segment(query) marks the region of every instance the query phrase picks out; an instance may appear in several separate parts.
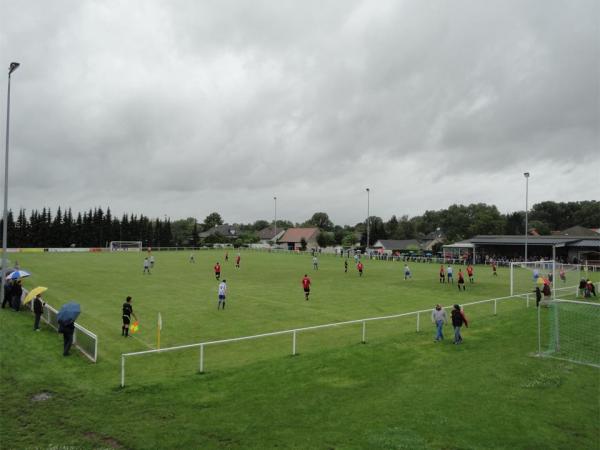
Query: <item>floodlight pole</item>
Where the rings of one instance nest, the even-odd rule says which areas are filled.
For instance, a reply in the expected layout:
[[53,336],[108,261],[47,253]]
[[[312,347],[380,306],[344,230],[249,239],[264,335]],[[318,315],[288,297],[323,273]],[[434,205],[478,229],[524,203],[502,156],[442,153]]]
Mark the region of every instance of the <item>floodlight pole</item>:
[[368,253],[369,244],[370,232],[370,188],[366,188],[367,196],[367,231],[366,250],[367,255]]
[[277,231],[277,197],[275,196],[273,197],[274,201],[274,235],[273,242],[276,243]]
[[0,294],[0,298],[4,301],[7,265],[7,222],[8,212],[7,208],[8,198],[8,174],[9,152],[9,134],[10,112],[10,97],[11,75],[19,66],[20,64],[16,62],[11,62],[9,67],[8,78],[7,103],[6,128],[5,155],[4,191],[3,223],[2,252],[1,289]]
[[531,173],[525,171],[524,176],[526,180],[526,199],[525,204],[526,208],[525,213],[525,262],[529,261],[528,260],[528,181],[530,174]]

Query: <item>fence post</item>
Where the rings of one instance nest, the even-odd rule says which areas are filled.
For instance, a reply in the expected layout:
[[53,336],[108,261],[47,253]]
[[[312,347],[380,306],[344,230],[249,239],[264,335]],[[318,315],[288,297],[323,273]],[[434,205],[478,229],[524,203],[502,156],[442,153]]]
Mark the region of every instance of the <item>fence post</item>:
[[124,387],[125,383],[125,358],[123,354],[121,357],[121,387]]
[[363,321],[362,324],[362,342],[363,344],[366,343],[366,321]]
[[497,299],[494,299],[494,315],[497,315]]
[[292,356],[294,356],[296,355],[296,332],[294,329],[293,334]]
[[420,312],[417,312],[417,318],[416,331],[419,332],[420,332]]
[[200,345],[200,360],[199,371],[200,373],[204,373],[204,345]]

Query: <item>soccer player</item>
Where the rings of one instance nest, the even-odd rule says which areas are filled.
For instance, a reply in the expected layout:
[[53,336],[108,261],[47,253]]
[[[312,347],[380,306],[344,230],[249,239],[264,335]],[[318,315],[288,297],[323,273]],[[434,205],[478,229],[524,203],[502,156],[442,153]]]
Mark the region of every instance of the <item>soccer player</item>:
[[311,281],[309,277],[305,274],[303,279],[302,280],[302,284],[305,295],[305,300],[307,301],[309,300],[310,290]]
[[318,260],[316,256],[313,256],[312,263],[313,261],[313,270],[318,270]]
[[404,280],[411,278],[411,273],[410,269],[407,264],[405,264],[404,269]]
[[195,263],[195,257],[193,253],[191,253],[189,258],[189,262],[191,263]]
[[155,263],[155,259],[153,255],[151,255],[149,259],[151,269],[152,268],[153,268]]
[[217,280],[221,279],[220,278],[221,272],[221,267],[219,262],[217,262],[214,267],[214,271],[216,279]]
[[132,297],[127,295],[125,302],[122,307],[122,319],[123,323],[122,328],[122,336],[128,337],[129,333],[129,326],[131,319],[132,314],[137,321],[137,318],[133,310],[133,308],[131,303]]
[[348,271],[348,262],[347,258],[344,262],[344,273],[347,273]]
[[474,270],[471,264],[470,263],[467,267],[467,274],[469,278],[470,283],[474,283]]
[[533,270],[533,281],[536,282],[537,282],[538,279],[540,275],[539,276],[539,271],[537,268]]
[[227,292],[227,288],[226,281],[225,279],[219,284],[218,289],[218,310],[222,307],[223,311],[225,308],[225,304]]
[[447,279],[449,285],[450,283],[454,284],[453,277],[453,270],[452,266],[448,265],[446,272],[447,274]]
[[458,290],[460,291],[462,286],[462,290],[466,290],[464,276],[462,272],[462,269],[459,269],[458,276]]
[[228,252],[226,252],[225,255],[225,261],[228,262]]
[[362,277],[363,273],[363,269],[364,267],[362,262],[360,260],[357,265],[357,269],[359,273],[359,276]]
[[147,273],[150,274],[150,263],[148,258],[147,256],[144,260],[143,267],[143,274]]
[[562,283],[566,283],[566,275],[564,269],[565,268],[561,268],[559,274],[560,279],[564,282]]
[[497,276],[497,266],[495,261],[492,261],[492,266],[493,276]]
[[439,275],[440,279],[439,281],[440,283],[444,283],[446,282],[445,273],[445,268],[443,264],[440,267]]
[[240,263],[241,257],[239,253],[238,253],[236,257],[236,265],[235,263],[236,268],[240,268]]

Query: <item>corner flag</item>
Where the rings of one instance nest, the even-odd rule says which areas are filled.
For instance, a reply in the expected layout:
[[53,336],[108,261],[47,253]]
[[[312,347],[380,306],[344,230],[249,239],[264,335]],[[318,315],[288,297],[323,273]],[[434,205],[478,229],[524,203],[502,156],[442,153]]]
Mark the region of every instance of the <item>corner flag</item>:
[[160,311],[158,314],[157,333],[157,348],[160,349],[160,336],[162,328],[162,319]]

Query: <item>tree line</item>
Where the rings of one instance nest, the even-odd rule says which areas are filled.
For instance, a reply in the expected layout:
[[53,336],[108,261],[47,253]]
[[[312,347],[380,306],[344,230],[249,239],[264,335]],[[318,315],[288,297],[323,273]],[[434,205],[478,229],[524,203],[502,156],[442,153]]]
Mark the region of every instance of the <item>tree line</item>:
[[[213,212],[201,222],[192,217],[172,221],[168,218],[150,218],[142,214],[124,214],[120,217],[113,216],[109,208],[105,210],[99,207],[73,215],[71,208],[63,209],[59,207],[54,214],[49,208],[33,210],[27,216],[25,208],[20,210],[15,218],[12,211],[8,211],[7,224],[8,247],[106,247],[110,241],[142,241],[144,246],[194,246],[209,242],[223,242],[229,238],[218,234],[201,239],[201,233],[224,223],[219,213]],[[503,214],[493,205],[479,203],[467,205],[452,205],[445,209],[435,211],[428,210],[420,216],[394,215],[386,221],[376,215],[369,218],[369,245],[380,239],[420,239],[433,232],[443,233],[446,242],[453,242],[474,236],[498,234],[519,235],[525,233],[525,211]],[[543,235],[577,225],[590,228],[600,226],[600,201],[560,202],[546,201],[533,205],[528,215],[530,232],[534,230]],[[318,227],[322,232],[319,237],[319,246],[338,245],[351,246],[358,242],[366,244],[366,220],[353,225],[334,225],[326,212],[315,212],[306,222],[296,223],[286,220],[277,220],[277,226],[279,230],[297,226]],[[272,221],[259,220],[248,224],[232,224],[239,232],[233,243],[240,245],[258,241],[257,233],[262,229],[272,225]]]

